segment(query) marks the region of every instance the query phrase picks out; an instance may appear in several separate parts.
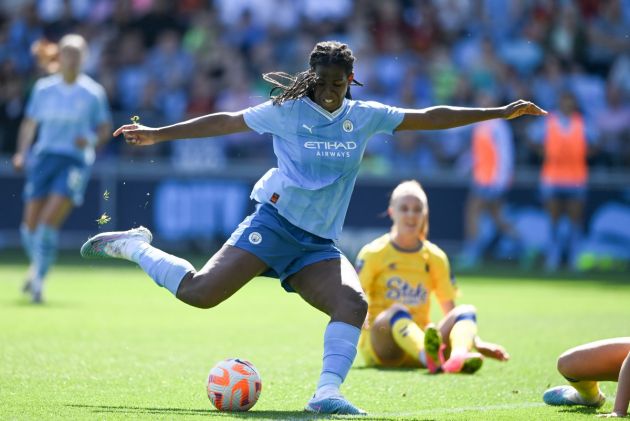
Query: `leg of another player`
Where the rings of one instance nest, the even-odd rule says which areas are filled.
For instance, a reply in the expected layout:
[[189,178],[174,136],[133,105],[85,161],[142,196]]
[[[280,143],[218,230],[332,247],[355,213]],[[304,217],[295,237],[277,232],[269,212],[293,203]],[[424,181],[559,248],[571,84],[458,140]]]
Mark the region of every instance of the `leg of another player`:
[[470,193],[467,200],[465,210],[465,235],[466,239],[463,252],[459,260],[458,264],[463,269],[473,268],[477,265],[483,251],[481,241],[479,237],[479,221],[483,208],[483,200],[474,193]]
[[571,199],[567,201],[567,212],[571,225],[571,230],[569,238],[568,252],[569,256],[569,262],[572,269],[577,268],[577,259],[582,241],[583,233],[582,227],[583,221],[583,212],[584,204],[582,199]]
[[151,245],[152,235],[148,229],[140,227],[126,231],[101,233],[89,239],[81,248],[81,255],[86,258],[119,258],[137,263],[153,280],[159,286],[164,287],[180,300],[192,306],[203,308],[214,307],[232,295],[249,281],[266,270],[268,266],[256,256],[244,250],[226,244],[197,272],[191,263],[186,260],[165,252]]
[[450,346],[450,352],[449,359],[442,365],[442,369],[446,372],[455,373],[460,372],[471,373],[476,371],[481,367],[483,360],[482,355],[476,352],[471,352],[474,345],[474,341],[477,335],[476,308],[471,305],[459,305],[448,313],[440,322],[438,326],[443,338],[448,338],[447,346]]
[[365,412],[359,409],[346,400],[339,392],[339,388],[345,379],[357,353],[356,349],[361,327],[367,314],[367,302],[354,267],[346,258],[321,261],[307,266],[287,279],[293,289],[309,304],[330,316],[331,320],[325,329],[324,340],[323,367],[315,394],[305,409],[310,412],[344,414],[364,414]]
[[377,315],[370,328],[370,338],[372,347],[379,359],[385,363],[400,360],[405,352],[417,358],[422,350],[424,334],[420,328],[414,323],[408,310],[404,305],[399,304],[395,304]]
[[41,302],[42,298],[42,289],[45,278],[50,268],[56,259],[59,239],[59,228],[65,221],[72,210],[73,206],[72,202],[68,197],[57,194],[51,194],[45,199],[41,209],[33,237],[33,258],[35,273],[31,286],[32,298],[33,302]]
[[20,228],[21,239],[24,250],[29,260],[29,268],[22,289],[23,293],[30,293],[33,279],[35,276],[35,268],[33,256],[33,247],[35,230],[43,207],[45,203],[45,199],[40,198],[27,201],[25,204],[22,221]]
[[487,208],[492,218],[498,229],[502,234],[510,237],[515,240],[518,240],[518,234],[514,227],[507,221],[503,213],[503,201],[500,197],[492,200],[488,201]]
[[378,357],[383,363],[399,361],[405,353],[417,360],[419,364],[428,368],[430,372],[434,373],[438,371],[440,365],[439,352],[442,341],[438,329],[432,324],[428,325],[424,331],[414,322],[407,308],[401,304],[395,304],[381,312],[375,319],[370,329],[370,339],[372,348]]
[[478,222],[482,209],[482,199],[475,195],[471,193],[468,198],[466,205],[465,211],[466,219],[465,217],[466,225],[466,237],[468,241],[472,240],[476,238],[478,234]]
[[605,398],[599,388],[598,381],[614,381],[618,380],[621,367],[630,350],[630,338],[619,338],[607,339],[589,343],[567,350],[559,357],[557,365],[559,371],[568,381],[571,386],[560,386],[549,389],[544,393],[543,400],[547,403],[553,405],[582,405],[598,407],[604,404]]
[[545,201],[545,209],[549,218],[550,228],[550,233],[549,242],[547,246],[547,255],[545,263],[545,269],[551,272],[555,271],[559,268],[563,248],[560,242],[559,223],[561,215],[562,205],[561,201],[556,198],[550,198]]

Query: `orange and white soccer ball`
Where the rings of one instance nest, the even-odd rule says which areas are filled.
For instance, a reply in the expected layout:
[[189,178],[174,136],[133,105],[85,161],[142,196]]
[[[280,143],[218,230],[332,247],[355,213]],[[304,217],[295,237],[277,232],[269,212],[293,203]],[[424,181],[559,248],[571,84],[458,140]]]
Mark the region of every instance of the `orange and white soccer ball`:
[[210,400],[215,407],[220,411],[247,411],[256,403],[261,393],[262,385],[260,376],[253,364],[248,361],[234,358],[221,361],[214,366],[210,371],[207,382],[207,393]]

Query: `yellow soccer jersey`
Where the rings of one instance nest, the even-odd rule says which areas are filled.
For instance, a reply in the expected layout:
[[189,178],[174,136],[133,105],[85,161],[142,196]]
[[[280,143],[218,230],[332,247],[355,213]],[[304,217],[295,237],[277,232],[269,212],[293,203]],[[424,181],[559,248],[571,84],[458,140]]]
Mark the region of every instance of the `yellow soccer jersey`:
[[430,295],[434,292],[439,302],[456,299],[457,289],[454,280],[451,276],[448,258],[444,252],[437,246],[428,241],[424,241],[421,248],[416,251],[407,251],[397,248],[390,240],[389,234],[385,234],[363,247],[357,256],[356,269],[369,303],[367,322],[370,327],[376,316],[395,303],[403,304],[408,308],[414,321],[423,329],[430,320]]

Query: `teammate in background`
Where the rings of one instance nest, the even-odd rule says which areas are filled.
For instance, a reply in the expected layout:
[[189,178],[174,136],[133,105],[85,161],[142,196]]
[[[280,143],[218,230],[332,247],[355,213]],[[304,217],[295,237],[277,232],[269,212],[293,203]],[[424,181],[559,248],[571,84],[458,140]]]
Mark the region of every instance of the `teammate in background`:
[[[480,238],[478,226],[480,217],[485,211],[489,214],[500,233],[514,240],[518,240],[518,235],[514,229],[503,216],[503,200],[512,180],[514,165],[514,151],[512,129],[505,120],[488,120],[474,125],[472,135],[473,181],[466,205],[465,214],[465,228],[466,239],[464,249],[458,263],[461,268],[471,268],[477,266],[487,244],[486,239]],[[484,107],[497,106],[496,101],[490,94],[482,93],[477,96],[477,102]]]
[[[427,240],[429,225],[429,209],[426,194],[417,181],[405,181],[397,186],[392,193],[387,211],[393,223],[390,232],[380,237],[363,247],[357,258],[356,268],[368,301],[368,313],[359,342],[359,350],[368,366],[409,367],[427,367],[432,374],[441,371],[452,373],[473,373],[481,367],[483,360],[482,354],[504,362],[510,357],[502,346],[482,341],[477,334],[476,309],[471,305],[460,305],[456,307],[454,301],[457,291],[446,254],[437,246]],[[432,294],[436,295],[445,316],[439,323],[437,327],[430,322],[430,299]]]
[[[63,37],[58,44],[58,63],[53,63],[58,73],[39,79],[33,88],[19,132],[17,150],[12,159],[13,166],[18,171],[26,170],[26,182],[24,190],[25,207],[20,228],[23,246],[31,264],[22,291],[31,294],[32,303],[41,303],[44,280],[56,257],[60,229],[73,208],[82,204],[84,193],[95,157],[95,148],[110,139],[111,119],[104,88],[80,71],[87,52],[87,43],[80,35],[70,34]],[[37,132],[37,143],[30,149]],[[47,44],[48,51],[56,47],[51,44]]]
[[263,274],[275,275],[287,291],[295,291],[309,304],[330,316],[324,335],[323,367],[315,393],[304,410],[318,413],[359,414],[365,413],[345,399],[339,390],[355,358],[358,339],[367,311],[367,304],[356,273],[352,265],[334,243],[340,233],[367,140],[376,133],[392,133],[397,130],[444,129],[493,118],[512,118],[527,114],[542,115],[546,113],[532,103],[520,100],[503,107],[482,109],[440,106],[418,110],[397,108],[374,102],[352,101],[349,85],[361,85],[354,79],[353,66],[355,59],[347,45],[330,41],[318,43],[310,54],[309,69],[294,76],[283,73],[264,74],[264,78],[276,87],[279,94],[263,104],[237,112],[215,113],[161,128],[125,125],[115,131],[113,135],[123,134],[127,142],[134,145],[148,145],[179,138],[209,137],[252,130],[272,134],[274,152],[278,159],[278,167],[268,171],[254,186],[251,196],[258,204],[255,212],[243,221],[219,251],[198,271],[188,262],[151,246],[151,233],[144,228],[115,233],[101,233],[84,244],[81,251],[83,257],[109,257],[126,259],[137,263],[157,284],[166,288],[180,300],[190,305],[203,308],[214,307],[229,297],[256,276]]
[[598,381],[618,381],[616,396],[613,412],[608,414],[601,414],[600,417],[626,417],[630,400],[630,337],[621,337],[591,342],[565,351],[558,359],[557,366],[559,371],[568,381],[569,385],[559,386],[548,389],[543,396],[544,402],[550,405],[565,405],[569,406],[580,405],[599,408],[605,403],[605,397],[599,388]]
[[[587,156],[595,141],[595,134],[583,115],[578,110],[575,97],[570,92],[566,91],[561,94],[558,110],[549,114],[543,121],[534,123],[530,136],[538,152],[543,158],[541,173],[541,196],[551,224],[550,238],[546,254],[545,269],[551,272],[558,269],[564,253],[568,255],[569,265],[574,267],[582,237],[583,211],[586,193],[588,174]],[[568,235],[561,230],[560,218],[566,214],[570,223]]]

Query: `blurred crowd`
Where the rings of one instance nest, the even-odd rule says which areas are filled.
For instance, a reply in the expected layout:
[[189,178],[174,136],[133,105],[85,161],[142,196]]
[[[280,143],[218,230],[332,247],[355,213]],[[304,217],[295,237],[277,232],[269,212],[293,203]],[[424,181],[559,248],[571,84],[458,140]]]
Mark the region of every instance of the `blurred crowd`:
[[[334,39],[348,43],[356,55],[355,77],[366,86],[352,88],[353,98],[377,100],[395,106],[420,108],[437,104],[475,105],[481,92],[499,104],[519,98],[531,99],[547,110],[556,109],[561,92],[572,92],[596,140],[591,163],[596,170],[606,171],[630,165],[630,0],[277,0],[3,0],[0,4],[0,152],[13,153],[18,127],[31,86],[48,70],[37,64],[31,45],[42,38],[55,43],[65,33],[76,32],[86,37],[91,51],[84,70],[106,88],[116,127],[137,114],[145,125],[162,125],[216,111],[235,111],[267,100],[270,88],[259,75],[269,71],[297,72],[306,69],[309,52],[318,40]],[[396,134],[397,140],[373,139],[366,154],[365,170],[378,175],[394,170],[415,175],[452,167],[464,172],[470,169],[470,128],[445,131]],[[122,142],[111,142],[101,153],[103,157],[122,157],[168,160],[180,168],[221,168],[231,162],[272,165],[275,160],[268,139],[251,133],[195,142],[178,141],[150,148],[130,148]],[[530,118],[510,122],[516,139],[516,166],[537,165],[538,159],[528,145]]]

